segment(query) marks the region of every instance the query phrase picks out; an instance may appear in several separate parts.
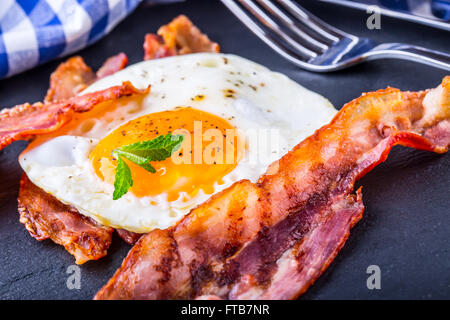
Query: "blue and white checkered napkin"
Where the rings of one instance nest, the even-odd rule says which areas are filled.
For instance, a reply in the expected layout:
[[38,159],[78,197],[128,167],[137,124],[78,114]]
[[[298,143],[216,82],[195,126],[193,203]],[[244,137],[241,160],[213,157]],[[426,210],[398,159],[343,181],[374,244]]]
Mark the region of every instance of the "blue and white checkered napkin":
[[7,77],[28,69],[52,59],[72,53],[96,41],[109,32],[112,28],[132,11],[142,0],[0,0],[0,78]]

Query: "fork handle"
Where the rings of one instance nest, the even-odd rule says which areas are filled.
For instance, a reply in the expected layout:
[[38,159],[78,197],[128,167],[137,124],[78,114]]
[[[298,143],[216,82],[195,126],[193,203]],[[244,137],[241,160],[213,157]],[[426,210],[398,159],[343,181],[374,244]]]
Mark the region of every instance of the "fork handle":
[[385,43],[377,46],[367,53],[367,59],[370,60],[385,58],[394,58],[413,61],[436,67],[449,71],[450,71],[450,55],[439,51],[431,50],[421,47],[398,43]]

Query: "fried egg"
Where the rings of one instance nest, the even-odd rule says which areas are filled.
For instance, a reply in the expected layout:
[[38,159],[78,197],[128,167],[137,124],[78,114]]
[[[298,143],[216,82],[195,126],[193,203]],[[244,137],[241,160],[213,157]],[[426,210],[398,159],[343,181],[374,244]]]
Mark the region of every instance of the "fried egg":
[[[140,233],[148,232],[156,228],[164,229],[176,223],[194,207],[242,178],[255,182],[271,162],[280,158],[298,143],[332,119],[336,111],[327,99],[304,88],[280,73],[273,72],[258,64],[234,55],[201,53],[141,62],[96,82],[82,93],[92,92],[130,81],[138,88],[151,87],[150,93],[100,104],[93,110],[76,116],[70,123],[57,132],[36,138],[19,157],[19,163],[32,182],[64,203],[76,208],[79,212],[104,225]],[[149,140],[168,133],[179,133],[184,135],[183,145],[167,160],[151,162],[157,173],[151,173],[128,161],[134,184],[122,198],[113,201],[114,181],[117,162],[112,153],[114,149],[137,142]]]

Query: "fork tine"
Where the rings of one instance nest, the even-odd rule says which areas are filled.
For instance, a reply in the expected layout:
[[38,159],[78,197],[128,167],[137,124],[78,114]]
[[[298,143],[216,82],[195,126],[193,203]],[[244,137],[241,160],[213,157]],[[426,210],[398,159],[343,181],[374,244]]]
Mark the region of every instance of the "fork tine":
[[303,23],[313,30],[320,34],[324,37],[334,42],[338,42],[342,37],[350,36],[349,35],[338,29],[326,23],[310,13],[295,3],[290,0],[277,0],[277,2],[284,6],[291,14]]
[[238,2],[240,2],[259,22],[263,24],[289,44],[291,46],[308,58],[313,58],[317,56],[317,53],[309,49],[298,41],[294,40],[290,36],[283,32],[277,23],[273,20],[265,13],[251,0],[242,0]]
[[309,44],[317,48],[322,52],[330,47],[329,46],[315,39],[305,32],[300,29],[299,28],[294,21],[281,10],[273,4],[271,0],[256,0],[261,5],[274,16],[281,20],[286,27],[293,32],[298,35],[301,39],[305,39]]
[[293,52],[287,49],[284,45],[280,43],[279,38],[273,37],[269,34],[250,18],[250,16],[233,0],[222,0],[223,4],[227,6],[236,16],[243,23],[251,30],[261,39],[274,50],[285,58],[293,63],[301,66],[307,69],[309,68],[309,65],[306,61],[310,59],[299,52]]

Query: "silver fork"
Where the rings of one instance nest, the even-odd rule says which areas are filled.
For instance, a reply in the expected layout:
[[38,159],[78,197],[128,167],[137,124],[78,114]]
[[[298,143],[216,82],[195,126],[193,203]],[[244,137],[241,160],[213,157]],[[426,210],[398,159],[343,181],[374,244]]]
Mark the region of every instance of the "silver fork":
[[327,72],[342,69],[366,61],[378,59],[391,58],[409,60],[433,66],[450,71],[450,55],[441,52],[402,43],[392,43],[378,44],[370,39],[358,37],[347,33],[327,24],[313,15],[293,1],[289,0],[221,0],[244,24],[275,51],[293,63],[304,69],[316,72]]

